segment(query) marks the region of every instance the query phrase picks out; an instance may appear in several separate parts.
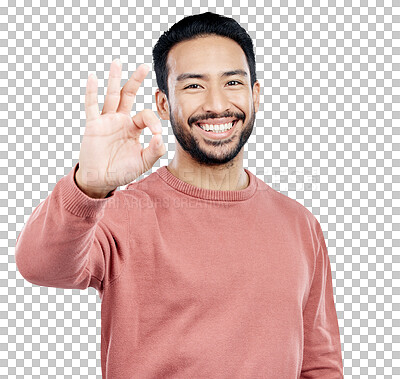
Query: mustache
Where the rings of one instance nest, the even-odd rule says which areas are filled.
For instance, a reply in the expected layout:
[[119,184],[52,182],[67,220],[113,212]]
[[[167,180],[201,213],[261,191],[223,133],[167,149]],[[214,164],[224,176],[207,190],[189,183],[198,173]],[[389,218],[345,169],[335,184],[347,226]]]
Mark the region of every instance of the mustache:
[[236,118],[236,119],[244,121],[245,117],[246,116],[242,113],[226,113],[219,115],[214,113],[212,114],[200,115],[191,117],[189,118],[188,123],[190,125],[194,124],[200,121],[208,119],[223,118]]

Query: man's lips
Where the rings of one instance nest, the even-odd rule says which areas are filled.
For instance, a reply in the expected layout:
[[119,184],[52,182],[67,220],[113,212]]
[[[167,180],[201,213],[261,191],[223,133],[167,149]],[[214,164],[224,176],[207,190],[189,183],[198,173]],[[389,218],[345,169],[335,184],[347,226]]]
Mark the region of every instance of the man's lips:
[[236,119],[238,118],[215,118],[213,119],[209,119],[203,120],[196,122],[197,125],[201,124],[218,125],[230,123],[238,120]]
[[[213,128],[217,128],[219,127],[214,125],[210,128],[203,125],[195,124],[199,130],[200,133],[208,139],[220,140],[229,138],[235,133],[237,124],[238,124],[239,120],[236,120],[231,123],[228,123],[232,125],[229,129],[222,129],[225,131],[215,130]],[[209,129],[211,130],[206,130]]]

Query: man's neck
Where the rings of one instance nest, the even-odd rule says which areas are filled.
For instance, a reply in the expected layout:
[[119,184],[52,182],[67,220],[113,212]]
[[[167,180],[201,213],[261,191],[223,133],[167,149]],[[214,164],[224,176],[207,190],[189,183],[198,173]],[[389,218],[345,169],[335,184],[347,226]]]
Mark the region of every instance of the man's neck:
[[233,166],[225,169],[203,166],[179,166],[172,161],[168,164],[167,168],[175,177],[187,183],[200,188],[214,190],[231,191],[242,190],[248,187],[250,179],[243,167],[235,167]]

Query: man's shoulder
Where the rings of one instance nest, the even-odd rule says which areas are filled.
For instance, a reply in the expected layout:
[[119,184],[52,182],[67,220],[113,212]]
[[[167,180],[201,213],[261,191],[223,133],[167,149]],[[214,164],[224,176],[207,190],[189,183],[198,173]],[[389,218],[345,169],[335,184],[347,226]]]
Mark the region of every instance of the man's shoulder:
[[315,215],[303,204],[299,201],[275,189],[269,185],[259,178],[257,178],[259,181],[258,189],[265,190],[261,193],[265,193],[267,201],[266,205],[269,207],[273,207],[274,211],[281,216],[285,217],[290,220],[297,221],[303,221],[308,223],[315,227],[318,221]]

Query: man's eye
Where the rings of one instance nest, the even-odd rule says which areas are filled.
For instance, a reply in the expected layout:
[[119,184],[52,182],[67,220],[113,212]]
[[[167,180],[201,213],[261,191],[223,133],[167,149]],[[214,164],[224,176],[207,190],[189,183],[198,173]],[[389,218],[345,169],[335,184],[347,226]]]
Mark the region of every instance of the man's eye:
[[200,86],[197,84],[194,84],[190,85],[184,88],[186,89],[191,88],[195,88],[192,86]]
[[[197,84],[192,84],[187,86],[183,89],[196,89],[201,87]],[[229,81],[228,84],[231,83],[236,83],[240,85],[241,84],[239,81],[233,80],[231,81]]]

